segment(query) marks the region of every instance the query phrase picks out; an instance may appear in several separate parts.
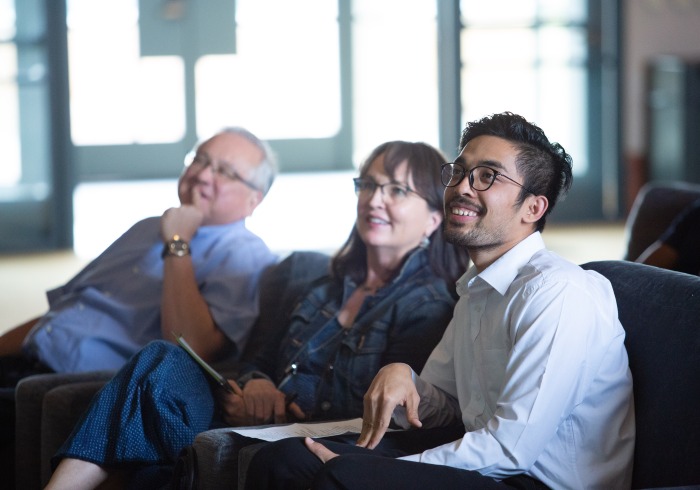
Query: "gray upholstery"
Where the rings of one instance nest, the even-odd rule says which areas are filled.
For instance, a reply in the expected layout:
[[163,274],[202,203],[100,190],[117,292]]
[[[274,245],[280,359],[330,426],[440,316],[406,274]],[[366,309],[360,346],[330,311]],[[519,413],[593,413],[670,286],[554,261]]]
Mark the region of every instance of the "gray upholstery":
[[[266,443],[260,442],[253,444],[242,449],[238,446],[236,441],[241,439],[234,437],[233,429],[229,428],[207,430],[197,435],[192,446],[185,449],[177,462],[176,475],[174,482],[174,489],[199,489],[199,490],[236,488],[235,483],[238,482],[238,488],[243,488],[245,480],[245,469],[255,452]],[[237,472],[239,465],[242,470]],[[238,458],[237,464],[233,463]]]
[[625,254],[625,260],[635,261],[646,248],[659,238],[677,215],[688,205],[700,197],[700,184],[695,184],[673,181],[671,182],[651,182],[642,187],[636,197],[627,220],[626,229],[628,247]]
[[[94,395],[114,373],[109,371],[101,371],[81,374],[48,374],[29,377],[18,383],[16,394],[16,488],[24,490],[40,489],[47,483],[50,476],[50,459],[70,433]],[[284,317],[298,295],[304,291],[311,281],[327,273],[330,257],[325,253],[301,251],[291,254],[279,263],[264,271],[260,284],[260,315],[253,329],[246,351],[259,348],[269,336],[277,334],[276,327],[286,324]],[[221,372],[232,374],[235,370],[235,363],[226,360],[213,365]]]
[[[61,442],[55,442],[67,437],[97,388],[112,376],[112,371],[95,372],[75,374],[44,374],[32,376],[21,380],[16,389],[16,447],[15,452],[16,488],[24,490],[41,489],[48,481],[48,462],[41,455],[60,446]],[[70,397],[62,400],[59,407],[54,391],[62,388],[71,388]],[[53,413],[50,430],[42,430],[43,418],[49,413]],[[42,433],[47,441],[46,450],[42,442]],[[63,417],[55,417],[58,412]],[[48,394],[53,395],[45,400]]]
[[611,281],[616,297],[620,320],[626,332],[625,342],[633,378],[637,436],[635,446],[633,488],[675,487],[685,485],[700,485],[700,419],[697,414],[700,404],[700,277],[639,264],[622,261],[602,261],[583,264],[584,268],[598,271]]
[[41,432],[42,436],[41,447],[41,473],[42,485],[46,484],[50,478],[52,470],[50,463],[51,459],[71,433],[73,428],[89,405],[94,395],[105,384],[105,380],[77,383],[70,383],[59,386],[49,391],[44,397],[42,405]]
[[[192,466],[188,469],[191,473],[184,480],[176,483],[175,489],[189,489],[208,490],[238,488],[245,488],[246,470],[252,458],[256,453],[267,442],[259,442],[236,450],[236,441],[230,428],[223,428],[210,430],[199,434],[195,439],[194,444],[184,452],[181,460],[188,460]],[[237,466],[230,463],[234,457],[238,458]],[[190,485],[180,485],[186,480]],[[230,484],[237,481],[238,487]]]

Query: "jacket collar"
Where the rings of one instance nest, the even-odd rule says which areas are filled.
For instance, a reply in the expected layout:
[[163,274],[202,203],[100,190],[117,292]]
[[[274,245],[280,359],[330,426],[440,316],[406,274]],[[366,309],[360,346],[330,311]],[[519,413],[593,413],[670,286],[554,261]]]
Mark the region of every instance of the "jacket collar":
[[[429,264],[428,254],[427,250],[421,247],[418,247],[409,253],[408,257],[404,261],[400,269],[399,273],[394,276],[392,280],[377,291],[378,296],[384,291],[389,291],[397,284],[402,282]],[[346,292],[353,292],[358,286],[348,275],[344,279],[344,288]]]

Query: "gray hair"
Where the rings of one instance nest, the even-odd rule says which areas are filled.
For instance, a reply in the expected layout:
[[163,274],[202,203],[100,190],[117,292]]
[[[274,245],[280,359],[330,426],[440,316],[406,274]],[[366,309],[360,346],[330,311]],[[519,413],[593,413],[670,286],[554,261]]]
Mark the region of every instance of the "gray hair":
[[[267,142],[262,140],[246,129],[238,126],[231,126],[222,129],[215,134],[227,133],[239,135],[253,144],[263,153],[263,157],[259,164],[255,169],[250,179],[262,193],[264,197],[267,194],[278,172],[278,167],[277,158],[274,152]],[[203,143],[212,138],[210,137],[205,140],[199,141],[192,150],[195,151]]]

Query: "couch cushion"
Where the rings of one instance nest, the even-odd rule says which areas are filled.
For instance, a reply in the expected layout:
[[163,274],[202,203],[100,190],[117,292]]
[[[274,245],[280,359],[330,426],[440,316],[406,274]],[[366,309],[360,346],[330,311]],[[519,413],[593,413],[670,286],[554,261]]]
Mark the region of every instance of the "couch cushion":
[[105,384],[107,380],[95,380],[97,381],[75,382],[67,383],[56,387],[46,393],[42,402],[41,433],[41,480],[42,486],[46,485],[52,474],[51,459],[57,452],[70,435],[73,429],[89,406],[94,396]]
[[[16,449],[15,453],[16,471],[16,487],[29,490],[42,488],[47,482],[45,474],[43,480],[40,471],[42,467],[41,453],[42,447],[42,436],[41,429],[43,414],[43,401],[46,394],[58,386],[75,383],[98,382],[105,382],[113,376],[113,371],[98,371],[87,373],[59,374],[41,374],[25,378],[18,383],[16,391]],[[70,412],[67,416],[74,417]]]

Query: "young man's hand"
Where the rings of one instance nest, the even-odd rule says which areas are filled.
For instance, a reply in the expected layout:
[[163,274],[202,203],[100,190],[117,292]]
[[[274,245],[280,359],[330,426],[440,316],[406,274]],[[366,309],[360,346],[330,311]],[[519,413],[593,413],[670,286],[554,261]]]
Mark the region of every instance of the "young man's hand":
[[358,446],[374,449],[381,440],[389,426],[394,408],[403,405],[406,409],[408,422],[415,427],[423,426],[418,417],[418,408],[420,399],[413,380],[411,367],[402,363],[394,363],[383,367],[377,374],[364,397],[364,408],[362,430],[357,442]]

